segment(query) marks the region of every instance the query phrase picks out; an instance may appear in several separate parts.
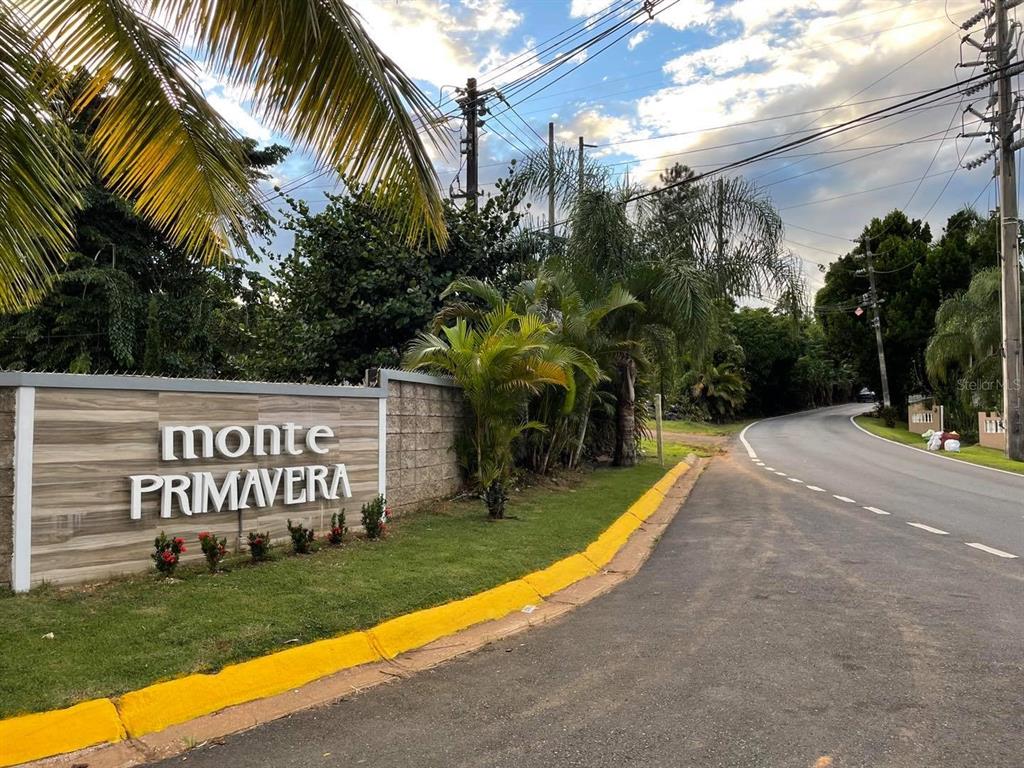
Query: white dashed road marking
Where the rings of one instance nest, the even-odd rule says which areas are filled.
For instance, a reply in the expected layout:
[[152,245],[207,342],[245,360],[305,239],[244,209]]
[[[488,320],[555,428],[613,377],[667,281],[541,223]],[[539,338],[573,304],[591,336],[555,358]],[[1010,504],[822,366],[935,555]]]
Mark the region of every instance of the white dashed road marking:
[[792,482],[799,483],[803,483],[803,481],[799,479],[792,477],[791,477],[788,479]]
[[869,506],[865,506],[864,509],[865,509],[879,515],[890,515],[890,513],[884,510],[875,507]]
[[825,489],[816,486],[810,485],[806,486],[810,490],[817,492],[825,492]]
[[1007,559],[1015,559],[1019,556],[978,543],[974,542],[964,542],[970,547]]
[[834,498],[845,503],[856,503],[855,500],[844,496],[833,494]]
[[773,467],[764,466],[764,469],[768,471],[775,471]]
[[907,524],[914,527],[921,529],[934,534],[941,535],[949,535],[947,531],[935,528],[924,524],[913,522],[908,522]]
[[775,471],[775,474],[781,476],[785,477],[786,476],[784,472],[779,471]]

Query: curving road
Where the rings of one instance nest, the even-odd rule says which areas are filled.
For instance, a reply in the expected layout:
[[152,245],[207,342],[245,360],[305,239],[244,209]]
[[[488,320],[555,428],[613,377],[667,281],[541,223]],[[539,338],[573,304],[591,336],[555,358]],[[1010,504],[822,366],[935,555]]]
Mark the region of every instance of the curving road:
[[854,404],[806,412],[758,422],[745,431],[746,449],[753,450],[766,466],[818,488],[855,500],[856,504],[886,511],[900,519],[922,523],[947,532],[950,536],[1024,557],[1024,475],[1015,475],[925,453],[857,430],[850,422],[851,415],[863,413],[867,406]]
[[756,423],[744,436],[759,459],[753,461],[739,441],[709,467],[639,575],[556,622],[401,682],[271,723],[165,762],[214,768],[351,766],[602,768],[669,766],[691,768],[1019,768],[1024,762],[1024,562],[965,545],[968,541],[1021,554],[1022,479],[944,461],[881,442],[854,429],[847,417],[859,409],[846,406]]

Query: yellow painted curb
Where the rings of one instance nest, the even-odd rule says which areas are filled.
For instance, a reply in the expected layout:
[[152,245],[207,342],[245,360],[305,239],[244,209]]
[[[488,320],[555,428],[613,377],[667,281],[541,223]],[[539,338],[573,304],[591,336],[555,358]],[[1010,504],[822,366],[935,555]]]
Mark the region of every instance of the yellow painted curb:
[[583,555],[598,568],[603,568],[617,553],[626,542],[632,533],[642,524],[640,519],[631,513],[627,512],[614,521],[598,538],[584,550]]
[[597,569],[594,564],[581,554],[575,554],[557,562],[545,569],[524,576],[523,580],[544,597],[559,591],[587,577],[597,573]]
[[127,733],[133,737],[160,731],[170,726],[241,703],[274,695],[339,671],[381,659],[365,632],[355,632],[335,638],[314,642],[226,667],[214,674],[197,674],[153,685],[126,694],[118,699],[118,708]]
[[9,766],[58,754],[83,749],[97,744],[117,742],[124,739],[125,734],[113,702],[105,698],[83,702],[68,708],[12,718],[0,721],[0,765]]
[[432,608],[419,611],[384,622],[368,631],[385,657],[390,658],[481,622],[500,618],[527,605],[540,602],[541,598],[537,591],[524,581],[519,579],[465,598]]
[[601,533],[584,551],[513,581],[457,601],[394,618],[369,629],[303,645],[226,667],[214,674],[196,674],[148,686],[119,697],[116,705],[108,698],[87,701],[69,708],[0,720],[0,768],[38,759],[152,733],[234,705],[269,697],[346,669],[398,655],[481,622],[499,619],[598,572],[615,556],[636,529],[652,515],[676,480],[691,467],[680,461]]

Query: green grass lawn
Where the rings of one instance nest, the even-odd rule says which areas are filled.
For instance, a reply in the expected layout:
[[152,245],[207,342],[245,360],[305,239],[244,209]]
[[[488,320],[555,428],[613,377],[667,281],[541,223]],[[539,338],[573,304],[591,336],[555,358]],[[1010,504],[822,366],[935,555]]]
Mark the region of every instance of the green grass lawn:
[[[1008,459],[1001,451],[976,445],[962,446],[960,453],[941,452],[942,456],[948,457],[980,465],[1024,474],[1024,463]],[[868,416],[858,416],[854,419],[861,426],[872,433],[893,441],[913,446],[926,451],[926,441],[903,426],[888,427],[879,419]]]
[[[714,449],[703,446],[692,445],[671,441],[664,441],[665,464],[666,468],[670,467],[686,458],[688,454],[693,453],[700,457],[711,457],[717,453]],[[641,440],[641,449],[646,460],[657,462],[657,445],[655,440],[645,440]]]
[[722,424],[711,422],[700,422],[685,420],[663,420],[663,427],[666,432],[671,432],[717,436],[730,436],[736,434],[753,421],[749,419],[740,421],[727,422]]
[[[3,594],[0,603],[0,717],[70,705],[81,700],[120,693],[187,673],[215,671],[224,665],[303,643],[374,625],[385,619],[460,598],[514,579],[582,549],[662,475],[664,470],[651,459],[632,469],[600,469],[575,479],[526,489],[513,495],[508,512],[514,519],[489,523],[479,499],[440,504],[438,511],[413,514],[399,520],[385,542],[358,541],[305,556],[283,556],[255,567],[236,557],[229,572],[211,575],[195,567],[181,568],[174,583],[146,574],[79,589],[39,588],[25,595]],[[687,454],[687,446],[672,446],[668,467]]]

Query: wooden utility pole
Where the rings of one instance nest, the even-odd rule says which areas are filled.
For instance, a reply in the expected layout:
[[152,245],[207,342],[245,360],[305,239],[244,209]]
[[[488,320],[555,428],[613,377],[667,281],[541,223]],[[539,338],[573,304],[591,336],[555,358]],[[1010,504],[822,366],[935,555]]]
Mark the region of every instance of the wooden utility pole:
[[478,161],[479,157],[478,144],[478,95],[476,78],[468,78],[466,90],[466,103],[464,107],[467,134],[466,149],[466,195],[467,205],[475,210],[477,206],[478,196]]
[[997,83],[998,109],[997,117],[999,182],[1000,186],[1000,226],[1001,242],[1003,362],[1003,415],[1006,433],[1006,454],[1009,459],[1024,460],[1024,431],[1022,427],[1022,355],[1020,273],[1018,246],[1019,231],[1014,142],[1015,103],[1009,66],[1011,61],[1011,43],[1006,0],[994,0],[996,31],[995,57],[997,70],[1000,74]]
[[864,240],[866,264],[870,287],[870,301],[872,309],[872,323],[874,327],[878,354],[884,407],[891,407],[891,402],[881,326],[878,295],[876,285],[870,239],[866,234]]
[[578,194],[582,196],[585,186],[584,157],[584,151],[585,145],[583,136],[578,136]]
[[554,136],[554,123],[549,121],[548,131],[548,231],[550,242],[553,246],[555,233],[555,159]]

